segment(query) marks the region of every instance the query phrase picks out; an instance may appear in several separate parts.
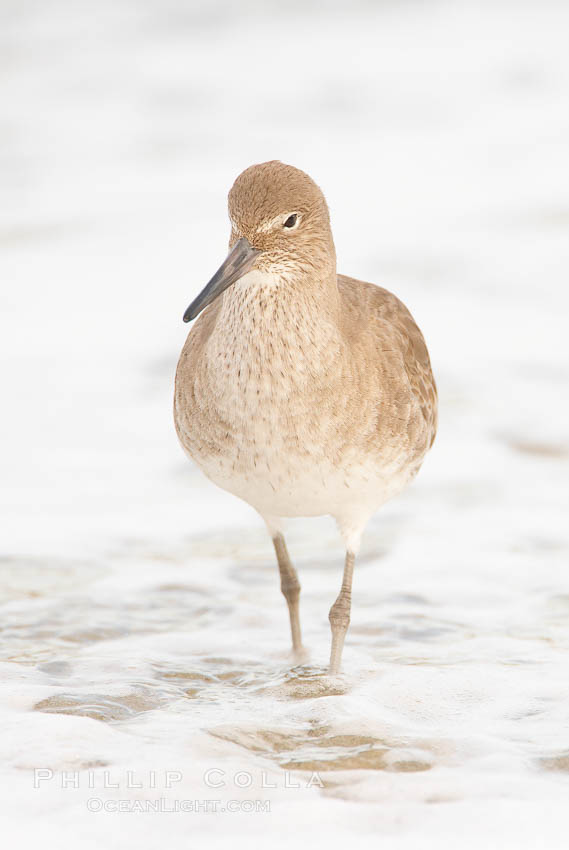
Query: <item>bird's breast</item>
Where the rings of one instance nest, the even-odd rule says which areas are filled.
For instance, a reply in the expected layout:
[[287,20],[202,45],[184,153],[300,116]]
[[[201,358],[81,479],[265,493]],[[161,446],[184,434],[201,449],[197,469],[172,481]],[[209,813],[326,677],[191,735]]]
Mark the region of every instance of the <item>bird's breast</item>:
[[322,458],[334,450],[334,420],[337,428],[342,419],[341,389],[342,373],[345,366],[343,341],[336,325],[325,318],[306,297],[286,297],[281,288],[251,274],[226,293],[213,331],[187,370],[177,392],[176,413],[179,434],[185,448],[210,476],[214,467],[235,475],[285,466],[289,468]]

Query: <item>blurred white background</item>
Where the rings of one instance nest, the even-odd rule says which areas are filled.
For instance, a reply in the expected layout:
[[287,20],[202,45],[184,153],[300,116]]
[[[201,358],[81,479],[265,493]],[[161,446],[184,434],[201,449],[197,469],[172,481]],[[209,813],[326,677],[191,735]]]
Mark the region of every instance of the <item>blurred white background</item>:
[[[567,790],[566,652],[569,634],[569,596],[566,583],[569,347],[566,340],[569,258],[569,6],[563,2],[254,2],[2,0],[0,4],[0,356],[2,364],[1,533],[5,675],[0,712],[18,728],[4,744],[3,774],[15,798],[14,823],[25,819],[29,836],[59,836],[62,823],[86,818],[96,846],[115,847],[112,821],[86,813],[83,798],[30,791],[30,768],[119,761],[125,768],[140,757],[129,749],[133,736],[154,747],[146,764],[169,763],[167,744],[194,766],[234,756],[241,767],[251,755],[238,756],[244,728],[257,731],[272,713],[301,736],[315,719],[344,734],[419,741],[431,754],[430,769],[415,773],[355,770],[337,792],[275,793],[272,815],[238,820],[242,840],[294,816],[308,828],[315,818],[336,834],[390,836],[400,846],[448,846],[531,847],[539,827],[549,848],[561,847],[562,799]],[[207,482],[184,458],[173,431],[171,400],[176,361],[187,331],[181,314],[224,258],[228,236],[226,194],[237,174],[249,164],[275,158],[304,169],[321,185],[330,205],[340,271],[391,288],[410,307],[427,339],[440,392],[441,420],[438,440],[414,488],[375,519],[354,587],[353,636],[345,658],[355,677],[347,694],[288,704],[270,688],[284,676],[287,627],[269,542],[253,511]],[[291,538],[305,591],[303,615],[317,666],[324,662],[328,638],[327,611],[339,585],[341,549],[331,524],[298,523]],[[268,696],[230,691],[188,707],[152,684],[155,669],[202,664],[205,676],[224,677],[206,655],[209,645],[239,678],[259,662],[267,671]],[[135,692],[133,677],[155,696],[131,717],[76,718],[86,701]],[[184,835],[184,822],[161,818],[135,826],[139,843]],[[165,601],[157,591],[165,582],[203,594],[206,621],[196,633],[189,596]],[[237,822],[206,816],[192,820],[221,841]],[[226,752],[211,730],[230,728]],[[188,772],[186,795],[204,796]],[[236,643],[244,654],[232,669]]]

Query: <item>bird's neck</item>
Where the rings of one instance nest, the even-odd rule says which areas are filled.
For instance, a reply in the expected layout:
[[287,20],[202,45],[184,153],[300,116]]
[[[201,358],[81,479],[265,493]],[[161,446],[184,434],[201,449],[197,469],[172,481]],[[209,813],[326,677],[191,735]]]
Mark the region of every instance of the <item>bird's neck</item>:
[[265,372],[277,379],[305,381],[324,373],[337,358],[342,344],[339,328],[339,294],[335,273],[323,275],[321,279],[312,275],[310,279],[286,278],[266,272],[253,270],[225,292],[214,330],[209,340],[207,355],[210,365],[218,371],[221,364],[226,364],[227,373],[236,372],[238,381]]

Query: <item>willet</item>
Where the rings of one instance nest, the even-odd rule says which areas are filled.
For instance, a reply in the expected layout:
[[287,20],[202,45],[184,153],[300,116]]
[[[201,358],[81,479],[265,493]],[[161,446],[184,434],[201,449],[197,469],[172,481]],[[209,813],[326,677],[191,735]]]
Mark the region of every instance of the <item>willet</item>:
[[329,613],[332,634],[330,672],[337,674],[350,618],[353,568],[362,533],[371,515],[415,476],[436,435],[437,393],[424,338],[406,307],[388,290],[338,274],[328,209],[321,190],[306,173],[275,160],[248,168],[238,177],[229,193],[230,251],[222,265],[184,314],[186,323],[204,312],[189,334],[177,366],[174,408],[176,429],[183,448],[213,482],[251,504],[263,518],[273,539],[283,592],[289,608],[293,650],[302,650],[299,610],[300,584],[286,547],[282,524],[285,517],[329,515],[335,518],[347,549],[341,590]]

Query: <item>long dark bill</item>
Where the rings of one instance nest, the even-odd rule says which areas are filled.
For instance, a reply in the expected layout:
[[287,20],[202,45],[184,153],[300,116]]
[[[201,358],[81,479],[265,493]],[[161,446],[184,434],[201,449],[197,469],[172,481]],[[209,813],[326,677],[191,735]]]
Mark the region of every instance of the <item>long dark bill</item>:
[[252,267],[256,258],[261,251],[253,247],[246,238],[242,237],[237,241],[224,262],[201,292],[185,311],[183,321],[188,322],[196,318],[202,310],[215,300],[221,293],[247,273]]

